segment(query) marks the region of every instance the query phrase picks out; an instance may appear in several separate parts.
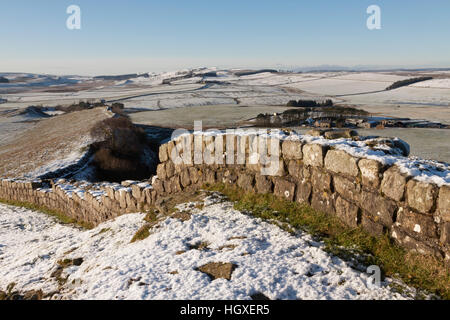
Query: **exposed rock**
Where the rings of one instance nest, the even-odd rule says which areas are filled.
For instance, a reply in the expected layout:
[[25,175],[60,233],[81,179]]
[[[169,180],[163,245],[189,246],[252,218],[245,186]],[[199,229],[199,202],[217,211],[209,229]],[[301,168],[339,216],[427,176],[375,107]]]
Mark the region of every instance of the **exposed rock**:
[[357,227],[358,217],[358,212],[359,208],[355,205],[347,201],[341,197],[337,197],[335,205],[336,207],[336,213],[339,218],[346,224],[351,227]]
[[450,245],[450,222],[446,222],[441,225],[441,231],[440,242],[445,245]]
[[400,207],[398,213],[397,225],[401,226],[405,230],[410,234],[415,234],[420,237],[430,238],[435,239],[437,238],[437,228],[432,217],[428,215],[424,215],[416,213],[406,208]]
[[340,150],[329,150],[325,158],[325,168],[333,172],[355,177],[358,176],[359,172],[357,164],[357,159],[348,154],[344,151]]
[[206,274],[210,277],[211,281],[221,278],[228,280],[231,280],[232,275],[233,271],[238,267],[234,264],[230,263],[209,263],[207,264],[202,266],[197,269],[197,270]]
[[168,157],[167,144],[162,144],[159,149],[159,159],[162,163],[168,161],[169,159]]
[[274,193],[276,196],[284,198],[289,201],[293,201],[295,193],[295,184],[293,183],[280,178],[277,178],[275,181]]
[[382,224],[374,222],[363,212],[362,216],[361,217],[361,225],[363,229],[369,233],[374,236],[379,236],[383,234],[384,230],[384,228]]
[[285,140],[282,144],[282,154],[284,159],[295,160],[301,160],[302,158],[302,145],[300,141],[289,140]]
[[192,183],[191,182],[189,171],[188,169],[185,169],[181,172],[180,177],[180,181],[183,187],[187,187],[188,186]]
[[435,204],[435,200],[437,196],[438,192],[437,188],[433,185],[428,183],[415,181],[416,180],[410,180],[407,184],[406,191],[407,189],[407,202],[410,207],[422,213],[430,213],[431,210],[434,209]]
[[360,201],[361,193],[361,186],[355,182],[348,179],[347,178],[336,175],[333,178],[333,183],[335,191],[337,192],[346,199],[354,202],[357,203]]
[[442,186],[440,189],[439,193],[438,204],[438,209],[440,217],[446,222],[450,222],[450,186]]
[[287,168],[289,175],[298,180],[302,180],[303,178],[303,166],[300,160],[290,160],[287,164]]
[[263,194],[271,193],[272,191],[273,184],[271,180],[266,176],[260,175],[256,175],[255,179],[256,183],[255,184],[257,192]]
[[159,179],[163,180],[167,178],[166,170],[165,169],[166,163],[162,163],[157,166],[157,172],[156,172]]
[[249,191],[253,190],[254,180],[254,176],[249,174],[244,173],[240,173],[238,176],[238,180],[237,183],[239,187],[247,191]]
[[307,130],[306,135],[308,135],[317,137],[319,136],[323,136],[326,131],[327,130],[314,129],[312,129],[308,131]]
[[257,301],[267,301],[272,300],[263,294],[263,293],[258,292],[254,294],[253,294],[250,296],[252,300]]
[[399,244],[408,249],[423,254],[427,254],[436,256],[440,256],[440,252],[433,247],[408,235],[408,234],[404,232],[397,226],[393,226],[392,230],[391,235]]
[[193,184],[197,184],[200,180],[202,174],[200,170],[194,167],[189,167],[188,169],[189,171],[190,179],[192,183]]
[[381,191],[388,197],[396,201],[402,201],[405,193],[406,177],[402,174],[401,174],[398,168],[394,166],[390,168],[384,173],[383,178],[381,185]]
[[303,148],[303,156],[304,164],[308,166],[323,166],[324,163],[325,149],[322,145],[316,144],[306,144]]
[[327,139],[329,139],[334,140],[332,139],[348,138],[346,139],[352,138],[358,136],[358,133],[354,130],[348,129],[344,129],[346,130],[332,130],[324,132],[324,137]]
[[315,190],[322,192],[324,191],[331,192],[331,174],[325,171],[320,168],[312,168],[311,171],[311,183]]
[[165,192],[164,184],[162,180],[160,179],[156,179],[155,181],[154,179],[153,185],[152,185],[154,189],[157,193],[162,194]]
[[308,182],[300,182],[297,184],[296,201],[299,203],[309,203],[310,196],[312,191],[312,185]]
[[139,184],[135,184],[131,186],[132,190],[132,196],[139,201],[142,201],[143,193],[143,187],[138,185]]
[[380,175],[381,165],[378,161],[369,159],[361,159],[358,163],[359,168],[361,173],[362,180],[362,184],[367,187],[373,188],[375,189],[379,187],[380,183]]
[[311,203],[311,207],[316,210],[332,215],[335,214],[335,210],[334,203],[335,202],[334,195],[330,194],[326,192],[314,192],[312,195]]
[[175,173],[175,166],[173,162],[171,161],[167,161],[165,167],[166,179],[169,178],[173,177]]
[[360,206],[371,215],[372,220],[376,222],[380,223],[385,226],[390,227],[393,223],[394,216],[397,206],[395,202],[391,200],[384,198],[377,194],[369,192],[363,191],[362,190],[360,200]]
[[397,138],[391,138],[380,137],[376,138],[372,138],[364,140],[364,141],[371,149],[383,151],[384,153],[389,155],[404,156],[406,157],[409,156],[410,148],[409,144],[402,140]]

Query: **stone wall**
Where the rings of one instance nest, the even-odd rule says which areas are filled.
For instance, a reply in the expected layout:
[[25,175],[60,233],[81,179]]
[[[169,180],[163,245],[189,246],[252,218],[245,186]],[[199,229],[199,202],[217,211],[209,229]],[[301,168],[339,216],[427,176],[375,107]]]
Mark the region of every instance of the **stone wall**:
[[[31,203],[61,212],[75,219],[96,225],[101,222],[125,213],[137,212],[148,209],[162,197],[188,189],[197,189],[205,184],[224,183],[238,186],[244,190],[260,193],[271,193],[288,200],[307,204],[315,209],[338,217],[351,227],[360,226],[375,236],[386,232],[402,246],[421,253],[432,254],[450,261],[450,187],[417,181],[401,172],[396,166],[388,167],[374,160],[355,157],[343,151],[318,144],[308,144],[298,140],[254,139],[250,136],[228,135],[190,135],[182,136],[160,147],[157,175],[151,183],[126,181],[121,184],[97,184],[82,186],[61,181],[24,181],[2,180],[0,187],[0,199]],[[280,150],[279,165],[271,175],[264,175],[262,170],[270,164],[268,160],[277,146]],[[201,150],[200,154],[193,150]]]
[[[188,187],[198,187],[206,183],[224,183],[238,186],[244,190],[260,193],[272,193],[288,200],[307,204],[319,211],[338,216],[343,222],[352,227],[360,226],[373,235],[381,235],[386,232],[402,246],[421,253],[432,254],[450,260],[450,187],[445,185],[441,187],[430,183],[416,181],[410,176],[405,175],[395,166],[386,166],[375,160],[355,157],[342,150],[335,149],[318,144],[306,144],[298,140],[283,140],[271,139],[259,145],[268,150],[256,149],[251,136],[203,136],[185,135],[160,147],[160,161],[153,187],[158,195],[176,192]],[[265,166],[260,154],[270,154],[273,142],[279,144],[280,155],[279,168],[274,175],[261,175],[261,169]],[[212,165],[196,164],[194,152],[195,147],[204,153],[204,163],[209,157],[216,160]],[[231,143],[237,148],[232,156],[242,164],[227,164],[229,155],[227,146]],[[253,158],[260,156],[260,161],[256,164]]]

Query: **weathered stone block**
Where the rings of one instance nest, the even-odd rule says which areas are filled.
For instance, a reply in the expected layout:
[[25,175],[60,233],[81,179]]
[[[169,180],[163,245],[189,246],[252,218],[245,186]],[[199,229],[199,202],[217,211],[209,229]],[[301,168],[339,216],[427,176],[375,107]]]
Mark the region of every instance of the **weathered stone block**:
[[331,150],[327,152],[325,159],[325,167],[326,169],[336,173],[339,173],[354,177],[358,176],[359,172],[357,164],[357,159],[348,154],[344,151],[340,150]]
[[166,179],[169,178],[173,177],[175,173],[176,172],[174,163],[171,161],[169,161],[165,163],[165,167]]
[[284,159],[293,160],[301,160],[303,156],[302,155],[302,144],[300,141],[290,140],[284,140],[282,144],[282,154]]
[[353,204],[347,201],[341,197],[337,197],[335,204],[336,211],[336,215],[346,224],[351,227],[357,227],[358,219],[358,212],[359,208]]
[[247,191],[251,191],[253,190],[254,182],[254,176],[250,174],[242,173],[242,172],[238,174],[238,178],[237,183],[239,187]]
[[163,194],[165,191],[163,180],[159,179],[154,180],[154,181],[152,185],[155,191],[159,194]]
[[366,231],[372,235],[375,236],[379,236],[383,234],[384,232],[384,228],[382,224],[374,222],[368,215],[363,211],[361,218],[361,227]]
[[169,160],[167,146],[167,144],[162,144],[159,149],[159,158],[161,162],[165,162]]
[[357,203],[360,201],[361,193],[361,189],[362,191],[360,184],[359,184],[344,177],[338,175],[334,175],[336,176],[333,176],[333,183],[335,191],[337,192],[346,199],[354,202]]
[[331,193],[331,180],[332,182],[331,174],[325,171],[320,168],[312,168],[311,171],[311,183],[314,189],[320,192],[326,191]]
[[355,130],[348,129],[344,129],[346,130],[332,130],[324,132],[323,134],[326,139],[330,139],[351,138],[359,135],[358,134]]
[[237,174],[232,170],[225,170],[223,174],[223,183],[232,184],[236,183],[236,182],[238,178]]
[[390,168],[384,173],[383,178],[381,185],[381,191],[388,197],[396,201],[401,201],[404,197],[406,182],[406,177],[402,174],[400,172],[398,168],[394,166]]
[[287,170],[290,176],[297,180],[301,181],[303,178],[303,166],[300,160],[290,160],[287,164]]
[[273,184],[271,180],[266,176],[261,175],[257,174],[255,178],[255,184],[257,192],[263,194],[271,193],[272,191]]
[[438,192],[437,187],[431,184],[423,182],[419,182],[414,180],[410,180],[407,184],[406,190],[407,196],[407,202],[410,207],[422,213],[429,213],[435,206],[435,201],[437,197]]
[[320,166],[322,167],[324,163],[324,157],[326,152],[325,148],[321,145],[317,144],[307,144],[303,146],[303,156],[304,164],[308,166]]
[[167,178],[166,169],[165,171],[166,163],[160,163],[162,164],[158,164],[157,168],[157,172],[156,172],[159,179],[164,180]]
[[440,243],[444,245],[450,245],[450,222],[445,222],[441,224],[440,233]]
[[137,184],[131,186],[132,192],[132,196],[139,202],[143,195],[142,190],[143,192],[143,188]]
[[360,207],[369,213],[374,221],[382,224],[388,227],[392,226],[393,222],[393,218],[397,207],[396,203],[377,194],[369,192],[363,191],[362,190],[360,200]]
[[438,209],[439,215],[442,219],[442,220],[446,222],[450,222],[450,186],[442,186],[440,189],[439,193],[438,202]]
[[188,169],[185,169],[181,171],[180,177],[180,181],[183,187],[186,187],[190,185],[191,183],[191,181],[189,171]]
[[259,173],[263,175],[280,177],[285,175],[286,174],[285,165],[283,161],[278,157],[273,157],[269,156],[265,155],[267,156],[259,156],[259,163],[256,167],[254,171]]
[[334,205],[335,199],[335,195],[327,192],[313,192],[311,202],[311,207],[316,210],[332,215],[336,214]]
[[286,199],[286,200],[293,201],[295,193],[295,187],[296,187],[294,183],[288,181],[281,178],[276,178],[275,181],[274,193],[275,195]]
[[371,188],[378,188],[380,184],[380,175],[381,165],[379,161],[368,159],[361,159],[358,163],[359,168],[361,173],[362,183],[365,186]]
[[[118,192],[119,194],[119,199],[120,207],[123,209],[127,208],[127,204],[126,197],[127,199],[128,190],[124,189],[120,189]],[[86,192],[85,199],[90,205],[91,199],[88,195],[87,197],[88,192],[87,194]]]
[[401,230],[398,226],[393,226],[392,230],[391,235],[399,244],[407,249],[423,254],[425,254],[437,256],[441,256],[439,251],[434,247],[429,245],[422,241],[417,240]]
[[297,184],[296,201],[299,203],[309,203],[309,201],[311,194],[312,190],[312,186],[311,183],[305,181],[301,181]]
[[407,231],[410,234],[415,234],[420,237],[430,238],[437,239],[437,227],[432,217],[432,216],[420,214],[414,212],[406,208],[400,207],[398,211],[398,217],[396,225]]
[[216,172],[213,170],[206,169],[204,172],[204,181],[207,183],[212,184],[216,183]]

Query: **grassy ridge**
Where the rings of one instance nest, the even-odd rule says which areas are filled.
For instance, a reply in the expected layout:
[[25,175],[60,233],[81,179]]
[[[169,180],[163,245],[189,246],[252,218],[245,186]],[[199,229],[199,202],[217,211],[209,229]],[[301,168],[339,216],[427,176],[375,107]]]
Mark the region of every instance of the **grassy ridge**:
[[235,202],[235,209],[250,213],[254,216],[265,220],[281,222],[281,227],[290,233],[296,230],[303,230],[319,238],[326,244],[326,251],[346,259],[356,255],[364,257],[363,263],[370,265],[376,265],[380,267],[384,275],[401,279],[408,285],[434,293],[445,299],[450,300],[450,272],[445,263],[433,256],[429,256],[407,251],[394,243],[387,234],[380,237],[375,237],[369,234],[361,228],[349,228],[336,217],[318,212],[306,205],[284,200],[269,194],[264,195],[246,192],[238,188],[220,184],[211,186],[205,186],[205,190],[218,191],[226,195],[231,201]]

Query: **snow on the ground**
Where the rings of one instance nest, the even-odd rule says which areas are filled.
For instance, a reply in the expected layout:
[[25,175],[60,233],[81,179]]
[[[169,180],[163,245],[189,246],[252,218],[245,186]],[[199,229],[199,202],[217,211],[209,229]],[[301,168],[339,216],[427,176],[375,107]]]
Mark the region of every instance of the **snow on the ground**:
[[[144,223],[144,214],[139,213],[124,215],[88,231],[58,224],[51,218],[40,213],[21,208],[0,205],[0,289],[5,290],[9,283],[16,283],[14,290],[25,291],[41,288],[45,293],[60,291],[53,299],[250,299],[250,295],[261,293],[272,299],[402,299],[409,298],[396,292],[389,284],[397,281],[385,278],[380,287],[371,286],[368,280],[370,275],[352,268],[350,264],[325,252],[322,244],[313,240],[311,236],[301,232],[294,236],[273,225],[234,210],[231,204],[215,194],[205,198],[203,209],[199,209],[192,203],[180,205],[178,209],[192,212],[191,220],[186,221],[170,218],[163,219],[150,230],[151,234],[147,239],[133,243],[129,243],[134,234]],[[218,279],[211,281],[209,276],[195,269],[211,262],[233,263],[237,266],[230,280]],[[65,268],[61,277],[68,277],[67,282],[59,290],[57,281],[50,276],[56,268],[58,260],[83,258],[82,265]],[[201,242],[208,243],[208,250],[190,250],[190,246]],[[414,295],[414,289],[406,288],[405,294]],[[237,247],[221,248],[225,245],[234,245]]]
[[442,79],[435,79],[419,82],[411,85],[412,87],[429,88],[435,88],[450,89],[450,78],[444,78]]

